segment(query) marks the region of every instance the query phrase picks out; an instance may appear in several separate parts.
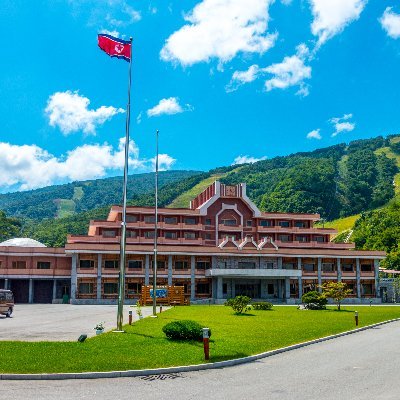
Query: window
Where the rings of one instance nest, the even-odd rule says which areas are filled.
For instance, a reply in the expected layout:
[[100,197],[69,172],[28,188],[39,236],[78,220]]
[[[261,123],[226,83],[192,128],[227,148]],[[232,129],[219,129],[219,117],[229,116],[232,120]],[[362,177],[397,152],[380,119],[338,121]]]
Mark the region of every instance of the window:
[[147,215],[145,216],[144,217],[144,222],[147,223],[155,223],[155,216],[153,215]]
[[114,238],[116,237],[116,231],[112,230],[103,230],[103,237]]
[[272,221],[268,220],[260,220],[259,222],[259,226],[265,227],[269,227],[272,226]]
[[106,282],[103,287],[104,289],[104,294],[106,295],[117,294],[118,292],[118,283],[110,282]]
[[362,295],[372,295],[373,293],[373,285],[371,284],[361,284],[361,289]]
[[290,227],[290,222],[288,221],[279,221],[278,224],[279,226],[284,227]]
[[254,262],[238,262],[238,268],[241,269],[255,269],[256,267],[256,263]]
[[210,292],[210,287],[209,283],[198,283],[196,286],[196,293],[199,294],[209,294]]
[[38,261],[37,264],[37,269],[50,269],[51,267],[51,263],[49,262]]
[[237,225],[237,221],[234,219],[225,219],[221,220],[222,224],[226,226],[235,226]]
[[361,271],[364,272],[371,272],[373,271],[372,266],[371,264],[361,264]]
[[227,295],[227,284],[225,283],[223,283],[223,295]]
[[196,265],[196,269],[203,270],[210,269],[211,265],[209,261],[197,261]]
[[247,220],[246,224],[248,228],[249,227],[252,227],[252,220]]
[[301,235],[296,235],[295,238],[296,241],[303,242],[308,242],[308,240],[307,236]]
[[211,225],[212,224],[211,219],[205,219],[205,225]]
[[129,223],[134,223],[138,221],[138,217],[135,215],[126,215],[126,222]]
[[295,221],[294,226],[300,228],[306,228],[306,223],[303,221]]
[[[157,260],[157,269],[160,270],[165,270],[166,266],[166,262],[161,260],[162,261]],[[154,260],[153,263],[154,265]]]
[[128,268],[131,269],[142,269],[142,261],[140,260],[129,260],[128,263]]
[[212,237],[210,233],[206,233],[205,235],[205,239],[208,240],[212,240]]
[[140,294],[141,292],[141,283],[132,282],[128,282],[127,285],[127,291],[129,295]]
[[334,267],[333,263],[322,263],[322,271],[325,272],[334,272]]
[[274,295],[275,291],[274,284],[268,284],[267,287],[267,294],[270,295]]
[[150,239],[154,239],[155,235],[155,232],[153,231],[145,231],[144,233],[144,237]]
[[165,232],[164,237],[167,239],[176,239],[177,237],[177,233],[175,232],[167,232],[169,231]]
[[311,263],[304,263],[303,265],[303,269],[304,271],[313,272],[315,271],[315,264]]
[[94,292],[94,284],[92,283],[80,283],[79,286],[79,293],[82,294],[93,294]]
[[279,240],[283,242],[289,242],[290,240],[290,236],[288,235],[279,235]]
[[177,224],[177,217],[164,217],[164,223],[167,224]]
[[81,259],[79,263],[79,267],[82,269],[89,269],[94,268],[95,264],[94,265],[94,260],[89,260]]
[[129,238],[136,238],[137,236],[137,232],[132,230],[129,230],[129,228],[126,232],[126,237]]
[[295,267],[293,263],[285,263],[282,265],[282,269],[290,270],[295,269]]
[[266,268],[269,269],[274,269],[274,263],[272,262],[267,262],[266,264]]
[[353,264],[342,264],[341,269],[342,267],[342,272],[353,272],[354,270]]
[[194,225],[198,222],[196,222],[196,218],[188,217],[187,216],[184,220],[184,223],[188,225]]
[[104,268],[107,269],[118,269],[119,267],[119,260],[105,260],[104,264]]
[[324,236],[316,236],[315,238],[314,236],[314,241],[319,242],[325,242],[325,240]]
[[184,270],[188,269],[188,262],[186,261],[175,261],[174,268],[177,270]]
[[13,261],[12,264],[12,269],[26,269],[26,261]]
[[193,232],[184,232],[184,237],[185,239],[189,239],[193,240],[196,239],[196,234]]

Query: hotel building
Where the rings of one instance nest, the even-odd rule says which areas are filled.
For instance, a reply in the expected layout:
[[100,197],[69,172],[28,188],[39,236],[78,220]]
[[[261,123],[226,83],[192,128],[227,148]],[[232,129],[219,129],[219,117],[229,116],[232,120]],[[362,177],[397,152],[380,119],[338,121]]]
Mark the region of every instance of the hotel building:
[[[294,304],[299,302],[303,293],[315,289],[327,281],[344,281],[353,290],[348,302],[380,302],[378,286],[379,263],[385,256],[384,251],[354,251],[354,244],[330,242],[331,236],[337,232],[333,229],[322,228],[313,226],[321,217],[317,214],[281,213],[262,213],[246,194],[246,185],[242,183],[234,186],[225,185],[216,181],[190,202],[189,208],[159,208],[158,236],[157,285],[184,285],[186,297],[195,303],[210,299],[218,303],[240,294],[256,299]],[[69,235],[65,248],[25,247],[12,246],[0,242],[0,287],[8,287],[19,293],[25,293],[24,301],[34,302],[38,299],[45,298],[49,301],[58,301],[64,292],[69,295],[72,303],[110,303],[116,301],[118,289],[119,259],[122,207],[112,206],[107,220],[91,221],[87,236]],[[148,207],[127,207],[127,251],[125,296],[128,302],[135,302],[139,297],[142,285],[152,285],[153,264],[155,209]],[[45,291],[47,296],[36,294],[39,290]]]

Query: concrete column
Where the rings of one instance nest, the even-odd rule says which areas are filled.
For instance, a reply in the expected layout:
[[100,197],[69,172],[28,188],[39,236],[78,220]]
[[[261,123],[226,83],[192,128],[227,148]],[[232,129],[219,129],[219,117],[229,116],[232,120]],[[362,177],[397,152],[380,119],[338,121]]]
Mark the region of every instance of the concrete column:
[[277,269],[282,269],[283,261],[282,257],[278,257],[277,260]]
[[192,255],[191,258],[191,300],[194,300],[196,296],[194,295],[196,294],[195,291],[195,256]]
[[235,286],[235,280],[233,279],[231,279],[231,296],[233,299],[236,295]]
[[149,281],[150,265],[150,256],[151,255],[147,254],[145,256],[145,285],[149,285]]
[[99,300],[101,299],[102,291],[102,254],[100,253],[98,254],[97,267],[97,300]]
[[[302,277],[301,275],[298,279],[298,297],[301,302],[301,300],[303,292]],[[297,266],[298,270],[302,271],[302,261],[301,257],[298,257],[297,260]]]
[[261,298],[264,299],[267,297],[266,284],[267,281],[262,279],[260,281],[260,289],[261,287],[260,294]]
[[223,297],[223,282],[222,277],[218,277],[217,280],[217,299],[222,299]]
[[286,300],[290,299],[290,278],[286,277],[288,278],[285,278],[285,298]]
[[379,286],[379,266],[380,262],[378,259],[374,259],[374,263],[375,281],[375,297],[380,297]]
[[279,279],[277,279],[277,295],[278,299],[282,299],[282,289],[281,280]]
[[338,282],[341,282],[342,278],[341,262],[341,258],[338,257],[337,260],[337,278]]
[[54,300],[56,299],[57,291],[57,281],[55,278],[53,281],[53,286],[52,299]]
[[217,298],[217,280],[216,278],[212,278],[212,298],[215,299]]
[[72,259],[71,278],[71,301],[76,300],[77,284],[77,266],[78,254],[74,253],[73,255],[72,253]]
[[29,291],[28,300],[29,304],[32,304],[33,302],[33,279],[29,279]]
[[172,285],[172,255],[169,255],[168,258],[168,285]]
[[8,290],[6,289],[8,289],[9,279],[7,278],[5,278],[4,283],[4,289]]
[[357,298],[361,298],[361,289],[360,272],[360,260],[357,256],[356,261],[356,276],[357,294]]
[[215,270],[217,267],[217,256],[212,256],[211,265],[211,270]]
[[322,288],[320,287],[322,284],[322,258],[318,257],[318,291],[321,292],[322,292]]

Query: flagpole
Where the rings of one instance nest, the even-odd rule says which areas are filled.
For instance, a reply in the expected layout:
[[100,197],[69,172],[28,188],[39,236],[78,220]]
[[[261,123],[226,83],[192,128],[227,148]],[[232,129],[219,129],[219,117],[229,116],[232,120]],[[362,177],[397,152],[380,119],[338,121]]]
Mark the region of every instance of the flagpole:
[[119,277],[118,298],[117,321],[117,332],[123,332],[122,325],[123,327],[123,310],[125,294],[125,275],[126,253],[126,219],[127,197],[128,166],[129,158],[129,141],[130,113],[130,103],[131,81],[132,51],[132,37],[130,37],[130,59],[128,73],[128,98],[126,114],[126,126],[125,149],[124,175],[123,186],[123,210],[122,214],[120,252],[120,268]]
[[155,218],[154,241],[154,250],[153,281],[153,317],[156,317],[156,307],[157,303],[156,296],[156,291],[157,283],[156,285],[157,275],[157,251],[158,229],[158,160],[159,156],[158,145],[159,130],[156,130],[156,149],[155,172]]

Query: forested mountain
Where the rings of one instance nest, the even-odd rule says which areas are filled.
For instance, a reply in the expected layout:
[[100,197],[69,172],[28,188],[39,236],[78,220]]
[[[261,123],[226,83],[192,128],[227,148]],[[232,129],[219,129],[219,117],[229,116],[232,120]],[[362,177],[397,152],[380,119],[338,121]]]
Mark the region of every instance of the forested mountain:
[[[375,218],[374,209],[383,207],[391,201],[396,206],[395,188],[400,193],[399,186],[395,187],[394,182],[400,183],[400,136],[391,136],[355,141],[309,152],[304,152],[243,165],[223,167],[206,172],[178,171],[160,172],[159,206],[168,206],[178,198],[185,200],[196,195],[215,177],[228,184],[247,183],[249,197],[264,211],[293,212],[318,212],[327,221],[338,217],[364,213],[355,231],[359,232],[356,242],[358,247],[373,246],[380,248],[385,247],[380,241],[373,244],[368,235],[371,231],[363,227],[363,222]],[[121,177],[100,180],[81,182],[12,194],[0,195],[0,208],[6,210],[8,215],[22,217],[20,224],[14,225],[21,235],[31,237],[51,246],[59,246],[64,245],[67,233],[86,234],[90,219],[98,219],[107,217],[110,204],[120,204],[122,181]],[[141,174],[130,176],[128,194],[130,205],[154,206],[154,174]],[[15,231],[5,231],[6,236],[16,236]]]
[[[122,188],[123,180],[121,176],[103,179],[91,180],[47,187],[28,191],[3,194],[0,194],[0,210],[3,210],[10,216],[39,220],[50,218],[70,216],[83,211],[88,211],[96,208],[113,204],[119,204],[122,200]],[[155,180],[154,173],[137,174],[130,175],[128,181],[128,198],[153,191],[155,186]],[[200,174],[200,172],[194,171],[164,171],[159,173],[159,182],[161,186],[167,184],[184,180],[189,177]]]
[[16,218],[7,218],[4,212],[0,210],[0,242],[14,237],[19,235],[19,234],[21,230],[22,222]]

